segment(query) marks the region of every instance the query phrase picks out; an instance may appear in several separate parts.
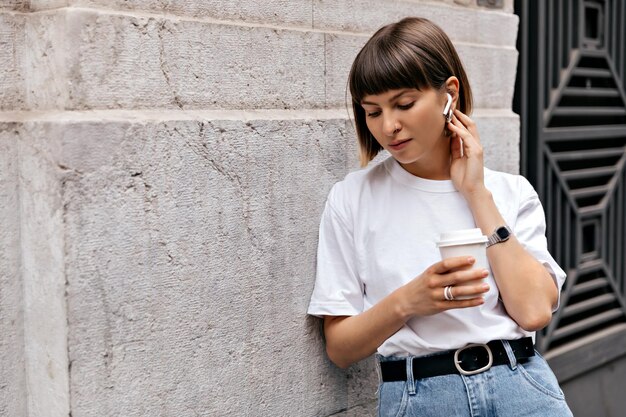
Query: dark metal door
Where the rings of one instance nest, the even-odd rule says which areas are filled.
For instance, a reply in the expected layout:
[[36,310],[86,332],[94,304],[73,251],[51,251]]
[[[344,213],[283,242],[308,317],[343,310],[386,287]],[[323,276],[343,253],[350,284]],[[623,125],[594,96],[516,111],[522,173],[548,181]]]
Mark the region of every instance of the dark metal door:
[[521,118],[521,171],[537,189],[546,213],[548,242],[551,252],[569,276],[561,296],[561,305],[548,328],[538,334],[537,346],[548,357],[560,381],[580,375],[626,353],[626,247],[625,194],[626,97],[624,87],[626,79],[626,2],[618,0],[522,0],[515,3],[516,12],[520,17],[520,35],[518,39],[520,58],[514,108]]

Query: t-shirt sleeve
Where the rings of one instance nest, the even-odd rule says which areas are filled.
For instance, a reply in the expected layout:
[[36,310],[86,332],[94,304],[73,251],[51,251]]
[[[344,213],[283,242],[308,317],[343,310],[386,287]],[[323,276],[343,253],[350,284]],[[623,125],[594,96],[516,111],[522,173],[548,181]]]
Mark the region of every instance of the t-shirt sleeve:
[[363,311],[363,286],[359,278],[358,273],[352,228],[337,208],[333,206],[332,196],[334,189],[329,196],[320,223],[315,286],[311,298],[307,313],[319,317],[327,315],[336,316],[344,316],[357,315]]
[[514,234],[518,240],[531,255],[546,267],[552,277],[559,292],[558,300],[553,308],[553,312],[557,310],[560,304],[560,293],[566,277],[565,273],[557,263],[549,252],[547,246],[545,214],[537,193],[529,182],[524,178],[520,177],[522,182],[521,186],[522,190],[518,215],[514,230]]

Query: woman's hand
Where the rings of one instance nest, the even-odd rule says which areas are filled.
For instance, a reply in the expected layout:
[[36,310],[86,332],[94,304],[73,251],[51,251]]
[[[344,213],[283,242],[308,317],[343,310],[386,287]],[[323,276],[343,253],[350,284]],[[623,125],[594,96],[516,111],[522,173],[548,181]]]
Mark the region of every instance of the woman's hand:
[[[405,325],[406,321],[416,316],[432,315],[449,309],[473,307],[484,303],[483,296],[489,289],[488,284],[480,282],[469,282],[487,277],[487,270],[470,269],[476,260],[468,257],[458,257],[444,260],[433,265],[419,276],[390,294],[370,308],[355,316],[325,316],[324,321],[324,331],[326,339],[326,347],[329,358],[340,367],[344,368],[375,353],[377,348]],[[445,286],[452,286],[452,297],[469,296],[473,298],[465,300],[445,300],[444,291]]]
[[[470,257],[456,257],[446,259],[432,265],[423,273],[404,286],[397,290],[404,316],[406,320],[414,316],[424,316],[436,314],[449,309],[473,307],[484,303],[483,295],[489,290],[489,284],[482,282],[468,283],[471,281],[480,280],[488,276],[488,271],[484,269],[470,269],[476,260]],[[444,293],[446,286],[452,286],[452,296],[456,298],[465,296],[473,298],[461,300],[446,300]]]
[[479,135],[473,120],[458,110],[454,110],[454,116],[447,126],[453,134],[451,138],[451,177],[456,189],[467,199],[473,195],[485,190],[484,181],[484,172],[483,151],[480,141]]

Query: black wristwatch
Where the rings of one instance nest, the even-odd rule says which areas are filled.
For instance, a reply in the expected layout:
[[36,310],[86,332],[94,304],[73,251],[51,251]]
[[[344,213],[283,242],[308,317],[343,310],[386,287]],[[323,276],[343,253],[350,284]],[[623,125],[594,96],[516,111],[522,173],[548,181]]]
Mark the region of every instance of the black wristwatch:
[[488,238],[488,241],[486,246],[487,248],[495,244],[507,241],[512,234],[511,230],[508,226],[504,225],[497,228],[495,230]]

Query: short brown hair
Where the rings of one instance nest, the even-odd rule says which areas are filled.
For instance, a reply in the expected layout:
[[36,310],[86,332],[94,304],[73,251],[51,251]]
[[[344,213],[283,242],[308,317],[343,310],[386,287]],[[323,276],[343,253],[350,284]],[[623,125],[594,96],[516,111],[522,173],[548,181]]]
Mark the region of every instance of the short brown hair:
[[392,89],[413,88],[420,90],[426,88],[441,89],[449,77],[456,76],[459,81],[459,98],[456,107],[465,114],[470,114],[472,109],[472,95],[470,85],[461,61],[451,41],[441,28],[427,19],[416,17],[410,17],[381,28],[368,40],[354,60],[349,76],[349,87],[352,98],[352,104],[360,150],[361,165],[365,166],[379,153],[382,148],[369,131],[366,124],[365,112],[360,103],[365,96],[380,94]]

